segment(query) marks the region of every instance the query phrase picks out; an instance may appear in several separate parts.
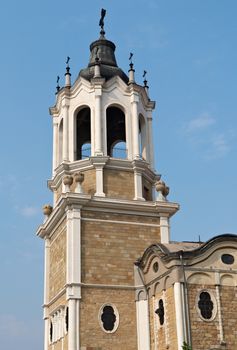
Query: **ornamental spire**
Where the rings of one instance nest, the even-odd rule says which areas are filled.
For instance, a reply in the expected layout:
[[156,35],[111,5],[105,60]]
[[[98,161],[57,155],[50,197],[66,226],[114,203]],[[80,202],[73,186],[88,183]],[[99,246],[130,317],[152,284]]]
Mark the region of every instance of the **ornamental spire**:
[[100,28],[101,26],[101,30],[100,32],[101,38],[104,38],[105,33],[104,28],[104,19],[106,14],[106,10],[102,8],[101,11],[101,17],[99,23]]
[[71,76],[69,64],[70,58],[71,57],[67,56],[66,65],[65,81],[65,87],[66,87],[70,88],[71,86]]

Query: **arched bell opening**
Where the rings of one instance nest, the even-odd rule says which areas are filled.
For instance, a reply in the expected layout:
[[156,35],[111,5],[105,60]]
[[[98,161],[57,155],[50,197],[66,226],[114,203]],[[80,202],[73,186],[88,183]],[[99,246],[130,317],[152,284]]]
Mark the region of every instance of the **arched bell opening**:
[[139,116],[139,149],[140,157],[145,160],[147,159],[146,148],[146,124],[145,119],[141,113]]
[[58,165],[61,164],[61,163],[63,159],[63,119],[62,119],[59,125],[58,134],[58,144],[59,146],[58,153],[59,151],[58,156]]
[[75,127],[76,125],[76,153],[75,151],[76,160],[80,160],[91,156],[91,112],[89,107],[84,107],[77,113]]
[[113,106],[107,108],[106,112],[107,134],[107,152],[108,156],[117,158],[121,158],[126,159],[127,157],[126,142],[125,116],[125,114],[120,108]]
[[111,157],[115,158],[126,159],[127,157],[126,142],[122,141],[118,140],[120,141],[116,141],[113,145],[112,143],[111,150]]

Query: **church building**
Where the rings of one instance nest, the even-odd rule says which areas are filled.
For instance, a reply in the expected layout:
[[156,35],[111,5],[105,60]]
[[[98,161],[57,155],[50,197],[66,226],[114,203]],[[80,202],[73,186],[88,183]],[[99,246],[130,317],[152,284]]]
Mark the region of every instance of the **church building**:
[[190,350],[237,349],[237,236],[228,234],[215,237],[207,242],[173,242],[170,237],[170,219],[179,209],[179,205],[168,200],[169,188],[154,169],[152,114],[156,103],[150,99],[149,90],[145,75],[143,85],[137,84],[131,53],[128,75],[117,65],[115,54],[115,44],[105,38],[104,23],[105,10],[102,9],[100,38],[90,44],[90,58],[88,66],[80,71],[74,83],[72,84],[68,57],[64,87],[57,87],[56,102],[50,109],[53,128],[53,156],[52,177],[48,182],[48,187],[53,193],[53,204],[43,206],[45,219],[36,234],[45,241],[44,282],[44,350]]

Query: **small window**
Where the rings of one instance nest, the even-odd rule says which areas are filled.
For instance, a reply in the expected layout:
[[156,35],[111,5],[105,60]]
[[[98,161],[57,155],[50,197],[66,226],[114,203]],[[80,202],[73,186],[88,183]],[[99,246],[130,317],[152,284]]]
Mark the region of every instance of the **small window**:
[[119,316],[116,308],[115,307],[115,306],[108,304],[101,306],[101,308],[99,314],[99,318],[100,324],[103,330],[108,333],[112,333],[115,332],[118,326],[119,320]]
[[51,321],[50,323],[50,341],[52,344],[53,340],[53,325]]
[[211,320],[213,318],[214,304],[211,298],[211,295],[206,291],[204,291],[200,293],[198,303],[198,307],[200,311],[200,313],[203,319],[207,320]]
[[65,324],[66,332],[68,332],[68,328],[69,314],[69,310],[67,306],[66,310],[65,319]]
[[162,326],[164,323],[164,306],[163,301],[164,300],[160,299],[158,305],[159,303],[159,306],[155,312],[158,315],[160,324]]
[[155,273],[158,272],[159,266],[158,262],[155,262],[153,265],[153,270]]
[[222,262],[225,264],[230,265],[234,263],[234,256],[230,254],[223,254],[221,257]]

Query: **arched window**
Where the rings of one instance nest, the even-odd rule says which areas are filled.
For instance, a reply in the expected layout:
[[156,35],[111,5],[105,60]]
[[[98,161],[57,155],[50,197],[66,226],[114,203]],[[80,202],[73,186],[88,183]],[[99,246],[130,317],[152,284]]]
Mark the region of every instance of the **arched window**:
[[163,301],[164,300],[160,299],[158,305],[159,303],[159,307],[156,309],[155,313],[158,315],[161,327],[164,323],[164,314],[165,316],[164,310],[164,306]]
[[59,151],[58,158],[58,165],[62,162],[63,158],[63,119],[62,119],[59,125],[59,129],[58,131],[59,135],[59,139],[58,142],[59,148],[58,153]]
[[91,154],[91,146],[90,148],[91,140],[91,116],[90,109],[89,107],[85,107],[77,113],[76,120],[76,156],[75,156],[77,161],[78,160],[89,157]]
[[118,141],[112,145],[111,150],[111,156],[114,158],[126,159],[127,157],[126,142],[122,141]]
[[146,160],[146,126],[145,120],[143,116],[143,115],[140,114],[139,117],[139,148],[140,156],[141,158]]
[[121,158],[127,158],[126,147],[126,137],[125,120],[125,116],[122,110],[117,107],[113,106],[107,108],[106,112],[107,132],[107,154],[112,157]]

